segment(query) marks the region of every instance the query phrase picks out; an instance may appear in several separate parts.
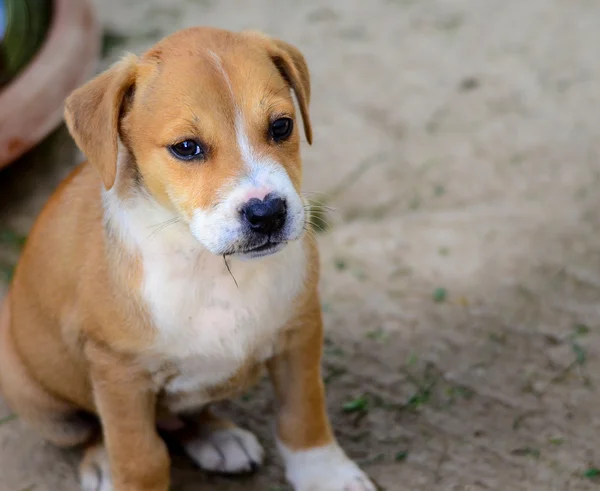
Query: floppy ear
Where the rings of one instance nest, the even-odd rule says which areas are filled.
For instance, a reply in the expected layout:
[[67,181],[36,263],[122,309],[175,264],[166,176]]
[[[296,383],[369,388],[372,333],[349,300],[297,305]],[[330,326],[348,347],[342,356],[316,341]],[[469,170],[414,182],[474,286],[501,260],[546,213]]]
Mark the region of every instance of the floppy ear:
[[67,99],[65,106],[65,119],[69,130],[75,141],[91,163],[96,167],[107,190],[111,189],[115,182],[117,171],[117,161],[119,122],[125,96],[135,83],[136,67],[136,57],[132,55],[123,59],[108,70],[73,92]]
[[294,46],[278,39],[272,38],[261,33],[249,31],[246,34],[259,40],[264,44],[269,55],[275,65],[283,77],[295,92],[298,101],[303,121],[305,134],[309,144],[312,144],[312,128],[310,119],[309,110],[311,91],[309,70],[305,59],[301,52]]

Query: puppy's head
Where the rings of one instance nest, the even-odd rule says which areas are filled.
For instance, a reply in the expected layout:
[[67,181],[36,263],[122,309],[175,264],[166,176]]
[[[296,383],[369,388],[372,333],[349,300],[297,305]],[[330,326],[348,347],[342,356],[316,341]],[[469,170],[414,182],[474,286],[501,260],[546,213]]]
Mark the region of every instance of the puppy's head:
[[129,56],[75,92],[67,99],[65,115],[72,135],[89,160],[98,169],[107,190],[116,185],[121,195],[137,189],[185,222],[196,239],[212,252],[219,255],[234,254],[247,257],[258,257],[279,251],[287,242],[301,237],[305,223],[305,210],[300,194],[301,179],[300,130],[291,92],[295,91],[308,143],[312,139],[308,108],[310,96],[309,72],[303,55],[293,46],[257,33],[235,33],[207,28],[194,28],[179,32],[163,40],[140,58]]

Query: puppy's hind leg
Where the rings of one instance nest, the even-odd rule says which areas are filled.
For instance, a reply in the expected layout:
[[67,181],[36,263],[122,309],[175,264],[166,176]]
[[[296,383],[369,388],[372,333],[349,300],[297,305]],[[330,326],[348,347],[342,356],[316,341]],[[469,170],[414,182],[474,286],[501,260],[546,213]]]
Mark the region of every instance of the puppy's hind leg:
[[92,437],[97,428],[94,419],[82,414],[69,404],[61,400],[46,390],[31,376],[17,351],[11,336],[9,326],[10,315],[8,298],[0,311],[0,390],[11,408],[21,419],[40,433],[42,437],[60,447],[73,447],[84,443]]

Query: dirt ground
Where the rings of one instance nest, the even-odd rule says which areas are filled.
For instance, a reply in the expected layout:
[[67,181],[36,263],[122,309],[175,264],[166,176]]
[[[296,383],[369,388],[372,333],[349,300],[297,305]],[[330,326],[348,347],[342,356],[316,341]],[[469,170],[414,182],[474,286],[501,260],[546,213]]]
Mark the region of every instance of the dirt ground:
[[[331,417],[344,448],[387,491],[490,490],[574,491],[599,489],[600,465],[600,195],[597,191],[600,180],[600,3],[594,0],[303,0],[255,0],[96,0],[101,19],[109,31],[103,68],[125,50],[139,51],[178,27],[205,24],[237,29],[258,28],[296,44],[306,53],[313,75],[315,145],[305,148],[305,190],[329,206],[326,231],[320,235],[323,269],[322,296],[327,332],[325,371]],[[20,164],[0,174],[0,265],[15,259],[19,234],[25,234],[49,192],[78,157],[63,128]],[[20,423],[0,402],[0,491],[75,491],[78,453],[53,449]],[[222,408],[262,437],[269,451],[266,466],[253,477],[234,480],[203,475],[175,450],[173,490],[272,491],[287,489],[270,434],[272,417],[270,389],[265,383],[241,399]]]

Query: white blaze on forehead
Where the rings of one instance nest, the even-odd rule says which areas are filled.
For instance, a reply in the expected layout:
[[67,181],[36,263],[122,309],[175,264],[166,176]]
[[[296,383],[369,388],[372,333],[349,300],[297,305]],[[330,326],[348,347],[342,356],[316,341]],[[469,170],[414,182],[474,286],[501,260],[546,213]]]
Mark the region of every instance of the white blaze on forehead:
[[235,128],[237,144],[240,150],[242,159],[247,165],[251,166],[259,160],[257,155],[251,145],[246,131],[245,124],[242,112],[236,102],[232,85],[231,80],[224,67],[221,58],[214,52],[209,49],[209,53],[217,69],[225,81],[229,90],[234,105],[235,113]]
[[241,153],[242,158],[245,164],[250,167],[258,163],[258,158],[251,145],[247,134],[243,118],[241,111],[237,110],[236,115],[235,126],[237,143]]
[[217,54],[211,50],[209,50],[209,53],[214,62],[217,69],[223,77],[228,87],[232,100],[234,100],[234,96],[232,84],[230,79],[223,66],[221,58]]

